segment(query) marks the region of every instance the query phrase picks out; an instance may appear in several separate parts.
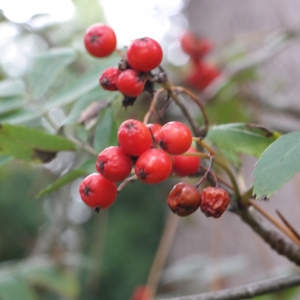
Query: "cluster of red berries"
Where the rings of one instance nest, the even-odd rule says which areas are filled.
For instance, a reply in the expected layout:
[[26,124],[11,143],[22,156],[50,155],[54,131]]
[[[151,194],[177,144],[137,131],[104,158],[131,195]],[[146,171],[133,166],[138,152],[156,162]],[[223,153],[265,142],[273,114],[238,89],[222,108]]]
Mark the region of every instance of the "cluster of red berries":
[[[147,73],[159,66],[163,57],[163,52],[159,43],[153,39],[148,37],[133,40],[126,50],[126,59],[123,59],[119,62],[118,67],[108,67],[99,78],[99,82],[103,89],[111,91],[119,91],[126,97],[132,98],[131,102],[127,100],[124,106],[132,105],[136,97],[140,95],[144,90],[147,82],[150,79]],[[101,24],[95,24],[90,27],[87,30],[84,37],[84,43],[87,51],[92,55],[99,58],[108,56],[116,50],[116,36],[113,30],[108,26]]]
[[[187,176],[197,173],[200,163],[200,157],[196,155],[197,151],[192,145],[192,133],[186,125],[180,122],[169,122],[163,126],[159,124],[145,124],[137,120],[129,119],[120,125],[117,135],[119,146],[111,146],[105,149],[98,155],[95,167],[98,172],[89,175],[81,183],[79,190],[82,200],[89,206],[98,211],[112,205],[116,198],[119,190],[116,183],[122,181],[128,181],[137,179],[147,184],[157,184],[164,181],[173,173],[178,176]],[[127,97],[136,97],[142,93],[147,82],[151,82],[151,75],[150,71],[158,67],[162,60],[163,53],[161,47],[155,40],[148,37],[134,40],[127,49],[126,59],[122,59],[117,68],[111,67],[105,70],[99,80],[100,84],[104,89],[112,91],[118,90]],[[180,182],[170,192],[167,202],[172,211],[180,216],[188,216],[199,208],[208,216],[219,217],[227,208],[229,201],[229,197],[226,191],[221,188],[208,187],[203,190],[201,195],[196,186]],[[85,47],[90,54],[96,57],[106,57],[116,50],[116,35],[110,27],[102,24],[95,24],[87,29],[84,38]],[[209,45],[187,39],[183,44],[190,55],[198,62],[210,49]],[[196,153],[192,156],[184,156],[185,152]],[[136,175],[128,177],[132,172]]]
[[184,52],[190,56],[191,60],[191,69],[189,74],[186,79],[189,84],[194,87],[201,91],[207,87],[210,83],[220,75],[220,70],[215,66],[205,61],[204,58],[213,48],[211,41],[205,38],[201,38],[196,36],[190,32],[185,32],[181,38],[181,46]]

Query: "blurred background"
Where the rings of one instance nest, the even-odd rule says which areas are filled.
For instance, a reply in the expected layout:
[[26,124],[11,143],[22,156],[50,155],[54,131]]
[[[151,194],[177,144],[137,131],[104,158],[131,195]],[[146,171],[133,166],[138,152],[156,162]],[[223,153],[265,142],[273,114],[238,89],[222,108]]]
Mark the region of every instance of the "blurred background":
[[[90,57],[83,47],[83,36],[87,27],[94,23],[102,22],[111,26],[116,32],[119,49],[125,50],[132,39],[148,36],[160,41],[164,51],[163,65],[174,83],[186,86],[196,93],[205,104],[212,123],[250,122],[259,123],[284,133],[299,130],[300,102],[300,56],[300,2],[296,0],[243,0],[155,0],[151,1],[141,0],[72,0],[0,0],[0,122],[27,126],[53,132],[46,119],[36,114],[36,104],[43,106],[56,92],[73,86],[73,97],[60,97],[62,102],[48,107],[49,113],[57,124],[86,142],[91,141],[90,128],[95,135],[92,143],[98,151],[116,143],[116,130],[125,118],[142,119],[149,105],[147,96],[125,111],[121,106],[121,97],[109,95],[93,84],[89,88],[90,80],[99,77],[102,66],[116,65],[118,58],[114,55],[108,59],[101,60]],[[170,217],[165,198],[178,180],[172,179],[156,186],[145,186],[137,181],[123,189],[113,206],[97,215],[82,203],[77,190],[84,174],[79,173],[66,185],[37,199],[38,192],[87,161],[86,170],[93,170],[93,159],[81,151],[79,153],[63,152],[50,162],[41,165],[16,161],[4,155],[0,155],[0,300],[58,299],[69,300],[113,300],[130,299],[136,287],[146,285],[163,230],[167,221],[166,263],[163,271],[152,274],[157,282],[157,299],[213,291],[296,272],[294,265],[273,251],[248,227],[234,214],[227,212],[218,220],[208,218],[198,212],[186,218]],[[34,103],[29,99],[33,92],[27,89],[25,99],[6,94],[5,89],[9,83],[30,86],[36,65],[43,69],[41,56],[63,52],[68,54],[59,71],[50,73],[55,79],[45,95],[37,97]],[[273,215],[276,208],[297,228],[300,213],[299,194],[299,175],[269,200],[260,204]],[[203,60],[209,70],[206,76],[196,73],[194,63],[182,48],[181,37],[186,30],[209,41],[211,49]],[[242,190],[250,187],[252,180],[251,174],[256,160],[252,157],[244,155],[234,164]],[[93,125],[78,122],[81,113],[92,101],[111,101],[110,108],[101,113]],[[258,299],[299,299],[298,289],[265,296]],[[181,119],[179,111],[171,106],[165,119]],[[38,85],[43,86],[42,76]]]

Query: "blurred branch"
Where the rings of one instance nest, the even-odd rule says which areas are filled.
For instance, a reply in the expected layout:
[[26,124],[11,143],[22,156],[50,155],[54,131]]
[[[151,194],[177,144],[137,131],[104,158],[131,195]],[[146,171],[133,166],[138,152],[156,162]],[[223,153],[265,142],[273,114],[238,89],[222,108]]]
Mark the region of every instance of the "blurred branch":
[[203,101],[207,101],[213,98],[218,94],[221,89],[229,83],[233,76],[243,71],[258,65],[270,59],[288,46],[294,39],[299,37],[300,33],[300,26],[299,24],[292,29],[288,29],[272,35],[266,38],[266,42],[260,48],[250,55],[249,55],[244,59],[231,63],[223,70],[222,75],[215,80],[203,91],[202,96]]
[[175,297],[176,298],[160,299],[163,300],[236,300],[255,297],[256,296],[263,295],[268,293],[275,292],[292,287],[298,286],[300,283],[300,274],[290,276],[286,277],[267,280],[245,285],[238,287],[215,292],[201,294],[189,296]]

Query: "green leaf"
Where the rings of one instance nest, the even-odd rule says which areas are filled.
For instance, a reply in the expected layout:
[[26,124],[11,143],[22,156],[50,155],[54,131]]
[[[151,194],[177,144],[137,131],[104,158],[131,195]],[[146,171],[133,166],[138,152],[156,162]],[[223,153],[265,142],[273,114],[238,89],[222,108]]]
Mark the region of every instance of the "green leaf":
[[94,148],[100,152],[101,151],[107,147],[112,145],[116,145],[117,143],[117,138],[116,140],[117,132],[117,125],[114,117],[112,108],[108,107],[101,115],[98,124],[97,124],[94,136]]
[[38,299],[30,286],[20,279],[14,276],[4,276],[6,277],[0,279],[0,299],[3,300],[36,300]]
[[38,193],[37,198],[39,198],[49,193],[54,191],[67,184],[82,176],[87,175],[87,172],[83,170],[79,169],[76,169],[69,172],[62,176],[57,180],[50,184],[44,189],[42,190]]
[[0,124],[0,154],[9,155],[21,160],[39,162],[47,162],[55,156],[56,152],[64,150],[75,150],[75,146],[68,140],[63,137],[59,136],[51,135],[39,130],[25,127],[7,124]]
[[21,108],[26,104],[26,100],[23,98],[19,96],[14,96],[16,97],[12,97],[0,98],[0,114],[7,113],[7,112]]
[[76,80],[72,82],[72,83],[65,87],[56,94],[49,99],[45,106],[45,109],[48,110],[56,107],[60,107],[73,102],[74,101],[98,86],[99,86],[98,80],[103,71],[108,67],[112,65],[117,62],[116,56],[112,56],[111,58],[101,61],[101,65],[89,71]]
[[0,123],[18,124],[27,122],[31,120],[39,118],[41,115],[41,113],[35,110],[36,111],[30,110],[22,110],[24,109],[20,110],[12,111],[11,112],[4,114],[0,116]]
[[24,82],[20,80],[3,80],[5,81],[0,81],[0,97],[8,97],[13,96],[20,95],[25,92],[25,87],[26,89]]
[[76,123],[78,120],[83,110],[86,108],[93,102],[105,100],[110,100],[115,97],[115,93],[110,92],[103,89],[99,87],[97,87],[86,94],[77,100],[72,107],[72,108],[69,114],[65,120],[64,119],[64,124],[69,124]]
[[76,53],[74,49],[66,48],[56,48],[48,51],[37,57],[34,65],[31,71],[28,75],[28,82],[31,94],[35,97],[42,95],[46,92],[62,70],[67,66],[74,61],[76,57]]
[[206,139],[212,142],[219,147],[219,148],[237,153],[243,153],[259,157],[264,150],[281,135],[277,132],[270,132],[261,127],[239,123],[234,123],[232,124],[227,124],[223,125],[213,126],[209,129]]
[[33,267],[24,274],[29,281],[35,285],[41,286],[64,297],[74,298],[78,296],[80,287],[78,281],[75,276],[75,274],[65,269],[65,270],[54,265],[48,266],[39,266]]
[[284,135],[268,147],[263,153],[261,157],[257,162],[254,168],[253,177],[254,175],[254,189],[253,193],[258,197],[268,196],[269,197],[280,189],[282,185],[288,182],[296,173],[300,172],[300,162],[299,158],[300,148],[300,131],[294,132]]

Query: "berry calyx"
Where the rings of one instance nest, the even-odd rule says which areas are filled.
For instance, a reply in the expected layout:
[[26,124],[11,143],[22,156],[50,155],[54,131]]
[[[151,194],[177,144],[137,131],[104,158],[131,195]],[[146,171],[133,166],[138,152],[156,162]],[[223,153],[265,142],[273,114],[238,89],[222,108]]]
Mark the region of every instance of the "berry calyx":
[[167,203],[171,210],[179,216],[187,216],[191,214],[196,211],[199,207],[201,198],[201,194],[195,186],[185,183],[181,182],[174,186],[169,195],[167,201]]
[[153,39],[148,37],[143,37],[145,38],[140,38],[132,41],[127,50],[127,59],[129,64],[133,69],[144,72],[147,72],[152,70],[159,66],[162,60],[163,56],[162,49],[158,42]]
[[[200,157],[196,156],[195,156],[194,156],[175,155],[174,157],[173,155],[173,170],[175,174],[182,177],[191,175],[197,172],[200,162]],[[191,147],[190,147],[187,152],[193,152],[197,153],[198,152],[195,148]]]
[[127,96],[132,97],[136,97],[140,95],[143,92],[146,80],[146,78],[144,74],[132,69],[127,69],[121,73],[118,77],[117,82],[117,87],[120,92]]
[[149,123],[146,125],[149,130],[150,130],[152,137],[152,142],[150,146],[150,148],[155,148],[155,147],[158,142],[158,134],[160,130],[162,127],[163,126],[157,123]]
[[192,141],[192,134],[189,128],[183,123],[175,121],[171,121],[173,122],[166,123],[161,129],[158,134],[158,139],[160,147],[165,151],[171,154],[175,155],[179,155],[184,153],[190,148]]
[[106,57],[113,53],[115,51],[117,42],[115,33],[113,29],[106,25],[99,23],[90,26],[86,31],[84,37],[84,45],[86,49],[89,54],[95,57],[101,58]]
[[121,72],[118,68],[112,67],[108,68],[107,68],[102,74],[99,79],[99,82],[103,89],[111,91],[115,91],[118,90],[117,85],[117,81],[118,77],[121,73]]
[[149,149],[139,156],[135,166],[135,173],[140,180],[145,183],[150,184],[156,184],[161,182],[165,180],[170,176],[172,169],[172,161],[169,155],[165,152],[159,149]]
[[112,205],[116,198],[117,194],[117,187],[115,183],[107,180],[101,174],[97,173],[92,173],[84,179],[80,185],[79,190],[81,198],[84,201],[86,205],[99,211],[99,209],[104,209]]
[[150,147],[152,140],[150,130],[146,126],[146,125],[139,121],[134,119],[128,119],[121,124],[118,130],[118,141],[120,146],[127,155],[134,156],[139,156]]
[[203,189],[201,196],[200,208],[203,213],[208,217],[211,217],[218,218],[224,213],[228,206],[230,201],[228,193],[223,188],[207,187]]
[[103,150],[98,156],[96,163],[96,168],[98,172],[102,174],[107,180],[115,182],[122,181],[127,178],[131,171],[132,167],[132,161],[129,155],[124,152],[121,147],[116,146],[112,146]]

